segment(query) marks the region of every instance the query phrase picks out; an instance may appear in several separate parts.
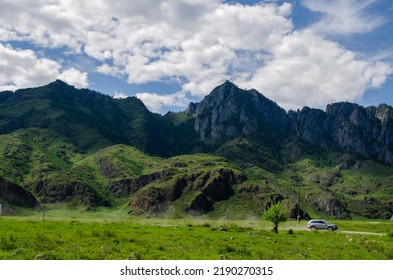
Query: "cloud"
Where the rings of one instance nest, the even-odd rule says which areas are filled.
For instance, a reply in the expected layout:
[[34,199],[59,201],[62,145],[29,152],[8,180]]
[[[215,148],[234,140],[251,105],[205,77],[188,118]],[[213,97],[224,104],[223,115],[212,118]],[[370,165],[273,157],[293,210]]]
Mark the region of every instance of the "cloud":
[[112,97],[115,99],[126,99],[124,98],[130,97],[122,92],[115,92],[114,96]]
[[343,48],[338,44],[320,37],[308,29],[304,31],[297,31],[290,35],[285,37],[282,43],[272,52],[272,56],[263,67],[259,68],[253,77],[247,81],[239,81],[238,83],[247,87],[255,87],[287,109],[301,107],[305,105],[316,107],[323,107],[328,103],[346,100],[353,101],[358,100],[368,88],[379,88],[393,72],[392,66],[382,62],[370,62],[358,59],[356,54]]
[[[161,38],[157,38],[157,42],[144,42],[136,53],[139,54],[129,56],[125,72],[130,83],[142,83],[153,80],[161,80],[169,76],[183,79],[183,89],[190,91],[192,95],[203,96],[219,83],[231,77],[228,71],[237,60],[236,50],[256,50],[273,48],[281,39],[293,29],[292,22],[284,16],[288,14],[291,6],[287,4],[280,6],[272,5],[258,5],[254,6],[232,5],[223,4],[199,19],[201,23],[196,33],[185,33],[172,48],[165,46],[165,42],[160,43]],[[175,33],[176,30],[160,31],[161,27],[153,28],[162,34]],[[157,54],[160,59],[155,59]]]
[[[119,77],[126,77],[129,83],[144,83],[175,78],[184,81],[185,88],[192,88],[195,95],[206,94],[205,78],[208,78],[215,82],[220,82],[228,78],[228,68],[236,59],[235,49],[254,49],[270,48],[278,42],[282,36],[291,31],[292,23],[286,16],[290,15],[291,5],[262,4],[253,6],[225,4],[218,0],[169,0],[165,1],[151,0],[135,0],[131,6],[128,1],[116,1],[116,3],[101,0],[95,1],[95,5],[87,5],[78,1],[57,0],[49,2],[41,1],[33,5],[28,1],[6,1],[3,9],[8,13],[0,19],[0,25],[3,31],[1,37],[16,40],[27,40],[41,46],[56,48],[64,46],[76,52],[81,52],[103,63],[95,71]],[[210,89],[215,85],[210,83]]]
[[78,88],[85,88],[89,86],[88,79],[88,74],[85,72],[83,73],[74,68],[70,68],[65,70],[61,73],[58,75],[58,79],[62,80],[65,82]]
[[[5,0],[1,2],[2,10],[2,15],[0,22],[2,38],[9,37],[13,38],[14,40],[29,41],[44,47],[57,47],[66,46],[76,51],[80,50],[81,44],[79,40],[85,34],[84,30],[75,27],[75,23],[78,24],[84,19],[75,17],[75,13],[71,12],[73,8],[61,4],[62,1],[47,1],[41,0],[32,2],[27,0],[22,0],[17,2]],[[63,4],[69,3],[71,1],[63,1]]]
[[46,84],[53,81],[58,78],[62,79],[68,83],[77,86],[84,87],[88,85],[87,80],[87,73],[81,73],[73,68],[62,71],[62,68],[60,64],[52,60],[42,57],[38,57],[36,53],[31,50],[14,49],[11,45],[4,45],[0,43],[0,90],[15,90],[21,88],[33,87]]
[[[207,94],[218,84],[228,79],[248,88],[255,88],[287,108],[296,108],[304,105],[323,106],[327,103],[345,99],[351,101],[359,99],[367,89],[381,86],[392,73],[392,66],[379,59],[367,59],[325,38],[322,33],[349,34],[370,31],[382,25],[385,19],[376,15],[369,17],[365,12],[376,0],[348,1],[302,0],[303,4],[312,11],[322,13],[321,20],[303,31],[296,31],[291,20],[292,5],[288,3],[263,2],[253,5],[229,4],[219,0],[134,0],[131,6],[128,1],[114,1],[98,0],[92,5],[88,2],[74,0],[38,1],[14,1],[2,0],[3,15],[0,19],[0,42],[26,41],[44,50],[40,56],[33,50],[21,50],[3,46],[9,50],[0,54],[4,58],[0,65],[2,71],[0,82],[1,88],[15,88],[44,83],[59,78],[79,87],[88,86],[88,70],[79,71],[75,65],[62,66],[60,61],[54,61],[43,56],[48,48],[67,52],[67,61],[72,61],[72,55],[88,57],[97,64],[89,71],[117,77],[131,84],[144,84],[155,81],[179,83],[181,92],[166,95],[155,92],[136,94],[152,110],[157,111],[168,106],[187,106],[186,94],[199,98]],[[29,69],[28,73],[22,69]]]
[[107,64],[103,64],[99,66],[96,69],[97,72],[103,74],[119,78],[122,78],[124,75],[124,71],[120,69],[121,68],[115,66],[111,66]]
[[178,107],[182,107],[187,106],[190,102],[190,100],[186,98],[185,94],[182,92],[172,94],[168,95],[163,95],[155,93],[138,93],[137,92],[136,97],[143,101],[143,102],[149,109],[150,110],[154,112],[160,112],[161,108],[165,106]]
[[0,90],[14,90],[20,88],[44,84],[53,81],[59,73],[61,66],[57,63],[51,60],[44,58],[38,58],[34,52],[30,50],[25,50],[15,49],[8,45],[4,45],[0,43]]
[[311,26],[312,29],[323,33],[336,34],[342,34],[365,33],[369,32],[383,25],[386,21],[385,17],[378,15],[371,15],[366,13],[366,9],[373,4],[377,2],[377,0],[348,0],[344,1],[340,0],[303,0],[302,3],[305,7],[314,12],[323,13],[321,20]]

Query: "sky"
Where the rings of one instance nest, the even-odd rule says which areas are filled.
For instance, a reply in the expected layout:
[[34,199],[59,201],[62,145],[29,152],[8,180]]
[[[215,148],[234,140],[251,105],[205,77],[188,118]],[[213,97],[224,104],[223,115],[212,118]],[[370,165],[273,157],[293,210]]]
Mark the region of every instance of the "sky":
[[354,102],[367,106],[383,103],[393,106],[393,4],[391,0],[289,0],[251,1],[191,0],[118,0],[114,1],[100,0],[90,1],[68,0],[0,0],[2,15],[0,19],[0,91],[45,85],[55,80],[60,79],[78,88],[89,88],[117,98],[136,96],[153,112],[164,114],[168,111],[183,111],[190,102],[198,102],[216,86],[228,80],[245,89],[255,89],[287,110],[301,108],[305,106],[324,109],[328,103],[345,101]]

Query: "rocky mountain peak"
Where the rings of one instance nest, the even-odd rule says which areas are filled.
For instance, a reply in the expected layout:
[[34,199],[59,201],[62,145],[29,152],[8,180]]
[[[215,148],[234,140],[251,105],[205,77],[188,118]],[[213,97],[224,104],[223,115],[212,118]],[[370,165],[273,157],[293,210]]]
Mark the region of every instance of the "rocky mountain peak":
[[187,113],[191,116],[196,116],[201,114],[207,109],[224,104],[229,103],[231,96],[234,100],[236,93],[241,90],[233,83],[227,80],[222,84],[213,89],[210,94],[206,96],[201,102],[197,103],[190,103],[187,109]]
[[191,103],[187,109],[187,114],[195,119],[194,129],[199,135],[201,140],[221,141],[227,138],[249,135],[264,132],[263,128],[268,124],[278,130],[284,131],[288,125],[288,119],[285,111],[272,101],[268,99],[255,90],[245,90],[241,89],[231,82],[227,81],[217,87],[199,103]]
[[335,117],[339,117],[343,119],[348,119],[354,110],[358,109],[360,106],[356,104],[347,102],[341,102],[337,103],[329,104],[326,107],[326,113],[328,116]]
[[[237,137],[245,137],[257,134],[259,139],[271,139],[279,137],[288,138],[294,136],[313,145],[321,147],[326,150],[340,148],[346,151],[353,151],[368,157],[380,160],[393,165],[393,108],[385,104],[375,107],[371,106],[366,108],[357,104],[348,102],[341,102],[327,105],[326,110],[314,109],[306,107],[300,110],[287,113],[274,102],[265,97],[257,91],[240,89],[230,81],[227,81],[217,87],[199,103],[190,103],[186,113],[194,119],[194,130],[199,136],[200,140],[215,142],[222,141]],[[269,145],[277,145],[277,140],[268,141]]]

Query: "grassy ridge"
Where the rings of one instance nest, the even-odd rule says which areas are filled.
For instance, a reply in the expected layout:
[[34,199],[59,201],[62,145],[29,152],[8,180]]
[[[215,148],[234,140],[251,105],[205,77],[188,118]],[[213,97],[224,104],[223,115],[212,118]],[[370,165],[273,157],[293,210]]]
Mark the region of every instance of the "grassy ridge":
[[[360,218],[389,219],[393,216],[393,168],[347,151],[334,149],[329,152],[309,144],[276,129],[261,118],[261,113],[278,112],[277,125],[285,118],[285,112],[270,100],[258,100],[268,109],[263,112],[255,106],[255,92],[241,90],[228,82],[214,90],[206,99],[206,110],[196,119],[189,112],[169,113],[164,117],[149,112],[138,98],[115,99],[89,90],[79,90],[58,80],[44,87],[0,93],[0,180],[14,189],[1,194],[0,201],[13,208],[12,198],[19,190],[32,192],[39,202],[82,204],[89,209],[102,206],[115,207],[127,204],[135,205],[136,213],[183,217],[191,211],[212,218],[222,217],[229,209],[237,219],[257,216],[273,202],[282,201],[287,207],[292,218],[297,216],[300,202],[300,215],[304,218],[333,217],[339,219],[356,219]],[[244,127],[246,138],[227,138],[222,141],[201,141],[195,126],[210,127],[208,123],[225,113],[215,114],[218,105],[223,106],[218,100],[221,95],[228,99],[228,107],[233,115],[222,122],[222,132]],[[241,174],[243,179],[229,179]],[[323,111],[312,111],[317,115]],[[209,127],[205,132],[210,135]]]
[[[90,219],[90,222],[83,222],[73,219],[40,221],[29,218],[0,218],[0,259],[146,259],[284,259],[306,260],[317,259],[355,259],[376,260],[393,258],[393,234],[385,231],[392,225],[387,223],[372,224],[361,222],[347,226],[353,229],[377,229],[388,234],[383,236],[354,234],[335,232],[294,230],[291,234],[288,228],[297,226],[293,221],[283,227],[279,234],[274,234],[268,229],[271,225],[264,222],[255,221],[161,220],[139,220],[131,219],[109,222],[105,219]],[[301,227],[305,227],[304,222]]]
[[[392,168],[372,161],[353,158],[353,165],[341,170],[337,167],[340,163],[336,154],[329,154],[327,159],[305,158],[285,166],[281,172],[277,162],[272,162],[262,150],[252,148],[250,143],[242,141],[238,142],[234,141],[226,145],[224,149],[216,152],[231,159],[207,154],[194,154],[165,158],[150,156],[136,148],[122,144],[114,145],[101,149],[93,148],[89,152],[83,153],[74,144],[43,129],[31,128],[0,136],[0,176],[14,182],[35,194],[38,200],[44,195],[36,189],[37,183],[44,178],[46,171],[48,175],[49,190],[53,190],[50,202],[60,202],[58,198],[62,192],[71,191],[75,184],[89,192],[91,198],[85,200],[81,194],[73,194],[66,202],[73,199],[78,203],[90,203],[95,201],[107,205],[115,206],[132,202],[133,195],[129,192],[120,197],[109,189],[110,185],[117,184],[120,192],[130,180],[136,180],[141,176],[157,173],[167,174],[143,187],[147,189],[152,187],[169,189],[175,184],[176,180],[189,174],[207,173],[213,179],[214,172],[222,168],[230,169],[237,174],[243,172],[249,179],[241,185],[233,185],[234,195],[222,201],[217,201],[207,217],[223,216],[227,208],[236,213],[237,219],[258,215],[275,199],[283,200],[292,212],[297,210],[299,184],[301,195],[301,208],[313,218],[334,217],[347,219],[360,217],[388,219],[392,216],[393,194],[393,183]],[[191,192],[168,208],[177,217],[182,217],[185,206],[199,193]],[[251,186],[256,186],[253,191],[243,191]],[[95,207],[94,203],[86,207]],[[354,166],[357,161],[360,165]]]

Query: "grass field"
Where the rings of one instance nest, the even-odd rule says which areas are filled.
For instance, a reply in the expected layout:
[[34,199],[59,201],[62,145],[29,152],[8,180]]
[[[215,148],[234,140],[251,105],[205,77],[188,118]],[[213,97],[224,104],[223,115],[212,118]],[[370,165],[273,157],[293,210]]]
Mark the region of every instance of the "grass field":
[[[184,260],[253,259],[298,260],[322,260],[351,259],[374,260],[393,259],[393,222],[359,221],[337,221],[340,230],[334,232],[305,230],[307,222],[303,221],[298,225],[294,220],[281,225],[279,235],[270,231],[272,226],[269,222],[254,220],[243,220],[239,221],[195,219],[189,220],[151,219],[137,219],[127,218],[117,213],[102,213],[61,216],[62,212],[52,211],[43,222],[38,216],[0,217],[0,259],[13,260],[46,259],[56,260],[60,259],[71,260],[90,259],[99,260],[113,259],[117,260],[128,259]],[[347,233],[342,231],[354,231],[380,233],[380,235],[353,233]]]

